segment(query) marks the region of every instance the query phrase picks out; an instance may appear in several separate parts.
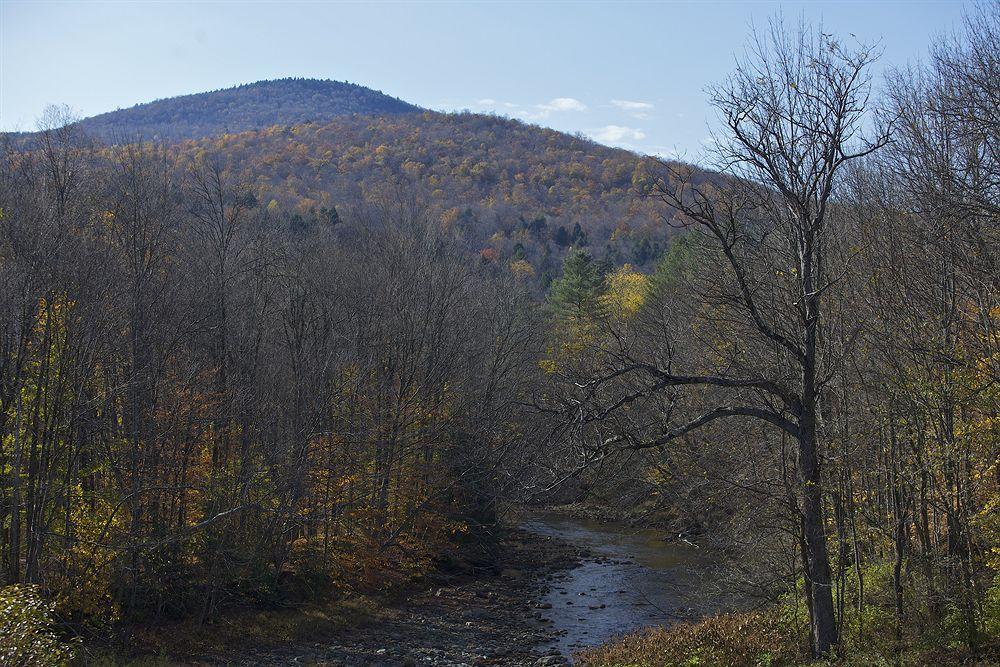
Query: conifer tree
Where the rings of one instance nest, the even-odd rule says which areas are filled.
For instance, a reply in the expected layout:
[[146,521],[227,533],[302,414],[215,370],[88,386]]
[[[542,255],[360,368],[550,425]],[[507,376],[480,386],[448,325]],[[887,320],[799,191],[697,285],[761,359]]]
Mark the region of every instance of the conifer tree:
[[563,264],[563,275],[553,282],[549,294],[549,304],[556,319],[560,320],[581,323],[597,314],[602,282],[602,276],[597,265],[590,254],[580,249],[574,249],[567,256]]

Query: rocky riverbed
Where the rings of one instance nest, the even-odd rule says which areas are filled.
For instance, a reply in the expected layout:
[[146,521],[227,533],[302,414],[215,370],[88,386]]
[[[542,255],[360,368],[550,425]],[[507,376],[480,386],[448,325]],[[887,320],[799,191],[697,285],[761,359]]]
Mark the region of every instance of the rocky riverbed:
[[511,666],[564,664],[568,660],[559,652],[557,631],[543,613],[547,607],[541,600],[550,582],[581,564],[582,549],[567,541],[522,530],[511,530],[503,543],[499,567],[489,574],[455,575],[446,585],[436,586],[413,596],[400,605],[380,612],[378,617],[360,627],[330,637],[316,637],[314,641],[262,651],[249,650],[242,654],[210,657],[194,662],[201,665],[301,665],[357,667],[486,665]]
[[355,667],[491,665],[508,666],[562,665],[569,662],[573,653],[646,626],[668,624],[718,611],[718,599],[701,595],[705,576],[712,570],[703,550],[685,540],[667,540],[662,532],[553,512],[539,512],[518,517],[519,528],[508,530],[500,544],[496,562],[488,568],[460,564],[449,574],[436,575],[436,584],[412,595],[400,604],[378,608],[373,617],[344,629],[281,646],[195,660],[197,665],[319,665]]

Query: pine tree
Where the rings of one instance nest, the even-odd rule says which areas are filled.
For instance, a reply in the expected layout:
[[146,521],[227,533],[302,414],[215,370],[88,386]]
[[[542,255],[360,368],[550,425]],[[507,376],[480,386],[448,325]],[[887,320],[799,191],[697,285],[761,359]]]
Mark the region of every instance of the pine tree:
[[599,268],[589,253],[579,249],[574,249],[566,257],[563,264],[563,272],[561,277],[553,282],[548,297],[549,304],[555,317],[560,320],[582,322],[598,314],[599,299],[602,285],[602,276]]

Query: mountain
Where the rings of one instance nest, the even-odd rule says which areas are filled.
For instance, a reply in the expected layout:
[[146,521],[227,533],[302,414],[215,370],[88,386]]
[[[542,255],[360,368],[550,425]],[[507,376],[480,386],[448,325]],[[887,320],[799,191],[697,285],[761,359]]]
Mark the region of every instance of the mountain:
[[571,247],[583,247],[612,266],[629,263],[650,271],[667,246],[670,229],[657,203],[641,196],[654,165],[650,159],[573,135],[494,115],[431,112],[356,84],[302,79],[283,79],[161,100],[85,119],[78,124],[86,134],[110,142],[140,136],[165,142],[179,165],[211,155],[221,162],[230,177],[251,185],[259,203],[294,229],[340,218],[337,214],[388,183],[401,182],[424,197],[446,225],[454,226],[482,261],[503,262],[535,276],[541,288],[560,272],[562,259]]
[[308,122],[322,122],[353,114],[390,115],[419,112],[420,108],[372,89],[346,82],[297,78],[287,78],[240,85],[232,88],[163,99],[90,117],[80,122],[80,127],[89,135],[108,141],[114,141],[134,136],[167,141],[197,138],[264,128],[279,124],[292,125]]

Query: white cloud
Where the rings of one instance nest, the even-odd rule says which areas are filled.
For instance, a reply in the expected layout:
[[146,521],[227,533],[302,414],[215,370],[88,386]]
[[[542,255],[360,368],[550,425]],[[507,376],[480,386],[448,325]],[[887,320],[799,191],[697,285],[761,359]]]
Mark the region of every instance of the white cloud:
[[582,102],[574,98],[562,97],[553,99],[547,103],[535,104],[525,108],[518,104],[505,102],[504,106],[512,110],[511,115],[526,121],[535,122],[547,119],[554,113],[567,112],[582,112],[587,110],[587,106]]
[[[495,113],[500,112],[509,114],[513,117],[532,122],[538,122],[549,118],[553,113],[570,112],[582,112],[587,110],[587,106],[582,102],[576,99],[567,97],[559,97],[545,103],[525,105],[508,101],[499,101],[493,98],[483,98],[476,101],[471,108],[487,113]],[[454,108],[454,105],[441,105],[441,106]],[[466,110],[470,107],[462,107]]]
[[[445,103],[438,105],[438,108],[454,110],[474,111],[478,113],[511,115],[515,117],[528,116],[534,115],[529,112],[517,111],[522,105],[507,101],[501,101],[494,98],[483,98],[470,103],[462,105],[458,105],[451,103]],[[538,119],[544,116],[537,115]]]
[[638,101],[611,99],[611,104],[626,112],[631,116],[638,119],[645,119],[649,118],[649,113],[654,107],[653,103]]
[[560,98],[556,98],[545,104],[536,105],[540,110],[544,112],[584,111],[587,109],[586,105],[573,98],[564,97]]
[[531,122],[540,121],[548,118],[549,113],[543,111],[535,112],[529,109],[515,108],[509,113],[512,117]]
[[638,141],[643,139],[647,136],[641,129],[624,126],[614,125],[608,125],[590,132],[590,136],[597,141],[604,143],[616,144],[631,141]]
[[652,110],[655,106],[651,103],[638,101],[620,100],[614,99],[610,101],[614,106],[627,111],[645,111]]

